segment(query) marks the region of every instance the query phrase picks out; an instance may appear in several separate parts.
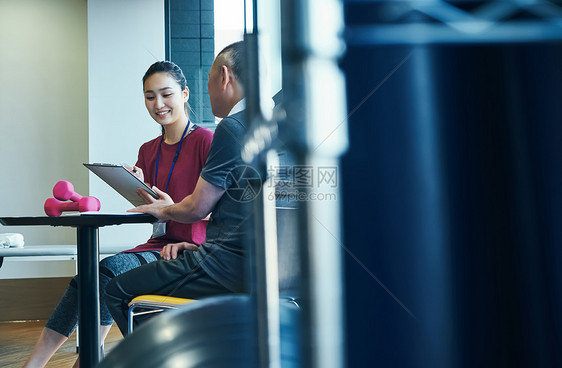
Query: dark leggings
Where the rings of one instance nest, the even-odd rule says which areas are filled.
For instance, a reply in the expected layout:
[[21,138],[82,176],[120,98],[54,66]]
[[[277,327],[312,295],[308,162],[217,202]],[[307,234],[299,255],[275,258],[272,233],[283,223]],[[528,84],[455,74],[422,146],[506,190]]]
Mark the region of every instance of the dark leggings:
[[[99,279],[100,297],[100,323],[105,326],[112,325],[113,320],[106,304],[105,295],[105,290],[109,282],[115,277],[123,273],[146,264],[160,259],[160,254],[156,251],[148,251],[150,252],[128,253],[120,253],[103,259],[100,263]],[[51,316],[47,322],[46,327],[68,337],[73,333],[78,324],[78,300],[77,275],[71,281],[65,292]]]

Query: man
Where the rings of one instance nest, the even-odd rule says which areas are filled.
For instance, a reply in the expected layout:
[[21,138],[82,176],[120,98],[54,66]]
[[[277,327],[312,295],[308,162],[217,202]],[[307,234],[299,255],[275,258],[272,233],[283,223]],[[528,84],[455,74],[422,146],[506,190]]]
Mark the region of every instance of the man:
[[252,224],[250,200],[241,200],[237,193],[242,189],[238,185],[248,181],[238,180],[246,167],[241,158],[242,143],[246,128],[244,115],[245,103],[242,83],[245,64],[243,60],[245,55],[244,42],[239,42],[228,46],[217,55],[209,73],[208,88],[213,114],[223,119],[217,126],[207,161],[200,175],[194,192],[175,205],[167,194],[154,187],[160,197],[157,201],[142,191],[138,192],[149,204],[138,207],[129,211],[148,213],[162,221],[171,220],[187,223],[197,222],[212,213],[206,234],[206,240],[197,251],[190,251],[191,244],[181,243],[167,246],[162,252],[162,260],[147,264],[115,278],[106,288],[106,301],[110,311],[123,334],[127,333],[127,304],[136,296],[147,294],[165,295],[195,299],[212,295],[247,292],[245,273],[247,267],[245,258],[250,232],[245,231],[245,226]]

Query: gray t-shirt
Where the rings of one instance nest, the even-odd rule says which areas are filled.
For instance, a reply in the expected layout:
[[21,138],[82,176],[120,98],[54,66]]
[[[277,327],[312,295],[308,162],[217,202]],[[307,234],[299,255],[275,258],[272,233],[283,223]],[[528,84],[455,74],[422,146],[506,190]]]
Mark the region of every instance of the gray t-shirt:
[[247,291],[246,273],[247,269],[246,258],[248,245],[253,243],[253,232],[248,230],[248,226],[253,225],[252,208],[252,200],[256,197],[255,188],[260,188],[261,182],[257,173],[254,169],[243,162],[241,155],[246,128],[244,116],[245,111],[241,111],[222,120],[216,128],[206,163],[200,175],[203,179],[212,184],[227,190],[219,200],[213,210],[206,232],[206,240],[199,248],[195,255],[201,266],[212,278],[234,292],[243,292]]

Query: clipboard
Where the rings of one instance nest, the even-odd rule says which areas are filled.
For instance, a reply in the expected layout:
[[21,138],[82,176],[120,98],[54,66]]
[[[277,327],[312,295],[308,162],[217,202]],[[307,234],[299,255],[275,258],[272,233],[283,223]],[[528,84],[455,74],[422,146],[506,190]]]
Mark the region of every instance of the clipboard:
[[124,167],[120,165],[96,163],[90,164],[84,163],[83,165],[105,182],[136,207],[137,206],[145,204],[136,192],[136,188],[141,188],[150,194],[153,198],[158,199],[159,195]]

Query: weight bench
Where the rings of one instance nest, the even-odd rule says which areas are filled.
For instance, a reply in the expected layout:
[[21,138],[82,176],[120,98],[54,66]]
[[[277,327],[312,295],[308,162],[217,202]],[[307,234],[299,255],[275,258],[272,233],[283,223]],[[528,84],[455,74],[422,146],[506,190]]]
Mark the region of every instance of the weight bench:
[[[41,256],[62,256],[77,257],[77,250],[76,245],[47,245],[41,246],[37,245],[35,246],[27,246],[20,248],[0,248],[0,267],[2,266],[4,257],[18,257]],[[100,246],[100,256],[116,254],[131,247],[129,244],[127,247],[116,245],[110,245],[106,246]]]
[[76,246],[72,245],[49,245],[47,246],[28,246],[20,248],[0,248],[0,268],[3,264],[4,257],[16,257],[39,256],[76,256],[77,254]]

